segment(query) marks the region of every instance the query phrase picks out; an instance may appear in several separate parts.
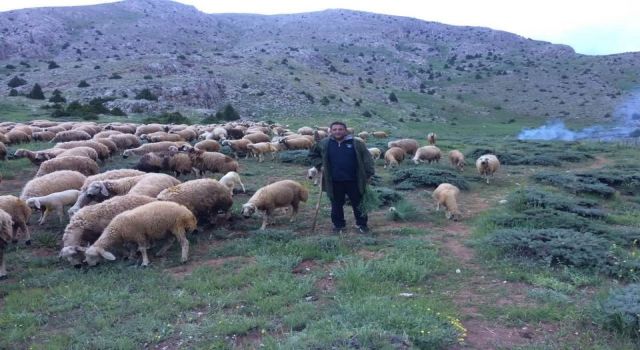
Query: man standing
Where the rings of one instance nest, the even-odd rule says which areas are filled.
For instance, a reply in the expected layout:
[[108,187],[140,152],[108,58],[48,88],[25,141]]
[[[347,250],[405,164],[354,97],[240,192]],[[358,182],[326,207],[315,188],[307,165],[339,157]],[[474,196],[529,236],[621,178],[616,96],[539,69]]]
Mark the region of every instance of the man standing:
[[363,141],[354,139],[352,135],[348,134],[346,123],[335,121],[330,126],[330,136],[320,141],[310,150],[309,155],[313,165],[322,173],[322,186],[331,202],[331,218],[335,233],[341,233],[346,227],[343,207],[345,203],[345,195],[349,197],[352,205],[356,224],[361,233],[367,233],[369,229],[367,225],[368,217],[360,206],[367,184],[375,173],[373,160]]

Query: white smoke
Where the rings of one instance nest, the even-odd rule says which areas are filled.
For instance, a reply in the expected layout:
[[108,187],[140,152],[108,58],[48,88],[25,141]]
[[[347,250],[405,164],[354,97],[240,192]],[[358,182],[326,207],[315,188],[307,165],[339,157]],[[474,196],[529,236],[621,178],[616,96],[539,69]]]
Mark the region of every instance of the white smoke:
[[589,139],[607,141],[637,137],[640,133],[640,90],[637,90],[628,98],[623,101],[616,109],[613,114],[614,123],[610,125],[597,125],[575,131],[568,129],[562,120],[553,120],[538,128],[532,129],[525,129],[520,132],[518,136],[518,140],[554,140],[571,141]]

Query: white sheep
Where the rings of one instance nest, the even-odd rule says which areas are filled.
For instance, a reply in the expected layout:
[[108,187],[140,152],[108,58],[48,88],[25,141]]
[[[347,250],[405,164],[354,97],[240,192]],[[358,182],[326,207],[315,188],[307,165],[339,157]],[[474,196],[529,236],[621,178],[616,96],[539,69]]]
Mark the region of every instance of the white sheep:
[[385,152],[384,157],[384,168],[391,168],[399,165],[404,159],[406,154],[405,150],[399,147],[391,147]]
[[114,217],[123,212],[157,200],[147,196],[126,194],[128,195],[117,196],[100,203],[79,209],[65,228],[62,240],[63,246],[60,252],[59,256],[68,260],[72,265],[79,266],[85,257],[81,248],[94,243],[98,238]]
[[240,175],[237,172],[233,171],[229,171],[231,172],[227,172],[224,176],[220,178],[219,182],[224,185],[229,189],[232,196],[233,196],[233,191],[235,187],[239,185],[242,189],[243,192],[246,193],[246,190],[244,185],[241,181]]
[[262,225],[260,229],[263,231],[271,220],[276,208],[285,208],[292,207],[292,213],[290,219],[292,223],[298,211],[300,201],[306,202],[308,198],[308,192],[306,188],[296,181],[290,180],[282,180],[260,188],[242,207],[242,215],[246,218],[251,217],[256,211],[260,212],[263,217]]
[[7,278],[6,264],[5,260],[4,251],[7,245],[14,240],[13,232],[13,222],[11,217],[8,213],[1,209],[0,210],[0,280]]
[[227,220],[230,216],[230,210],[233,203],[233,199],[226,186],[214,179],[196,179],[179,184],[168,188],[156,195],[159,200],[176,202],[185,206],[197,217],[215,223],[218,214],[223,214]]
[[458,150],[451,150],[448,155],[450,162],[451,166],[457,168],[460,172],[464,171],[465,162],[465,158],[463,153]]
[[429,144],[430,145],[434,145],[436,144],[437,136],[435,133],[432,132],[427,135],[427,140]]
[[316,167],[312,167],[307,170],[307,177],[309,180],[313,180],[313,184],[317,186],[319,177],[318,178],[319,173],[318,169]]
[[460,218],[461,214],[458,208],[457,202],[457,198],[459,194],[460,190],[455,186],[451,184],[447,183],[442,183],[436,188],[432,194],[432,198],[436,201],[436,211],[439,211],[441,204],[446,208],[445,215],[447,219],[456,221]]
[[256,143],[250,144],[247,147],[253,155],[258,157],[258,162],[264,162],[264,154],[271,154],[271,160],[275,160],[276,154],[281,149],[274,144],[275,143],[269,142],[260,142]]
[[187,233],[197,229],[197,220],[191,211],[184,206],[173,202],[158,201],[149,203],[124,212],[117,215],[105,229],[98,239],[85,252],[85,261],[91,266],[96,265],[102,257],[107,260],[116,260],[115,256],[107,250],[116,245],[128,242],[136,243],[143,259],[142,266],[148,266],[149,262],[147,251],[150,247],[151,241],[169,238],[165,244],[156,255],[163,255],[170,247],[177,238],[181,246],[181,262],[186,262],[188,259],[189,243],[186,237]]
[[428,145],[430,146],[425,146],[421,147],[416,151],[415,155],[412,160],[416,164],[418,164],[427,161],[430,165],[430,163],[434,162],[438,163],[441,158],[441,150],[436,146]]
[[87,177],[85,181],[80,189],[80,194],[76,202],[68,211],[69,215],[72,216],[81,208],[87,205],[92,201],[91,196],[87,196],[87,188],[95,181],[112,180],[142,175],[146,174],[144,172],[132,169],[115,169],[102,173]]
[[368,150],[372,157],[374,161],[380,159],[382,153],[380,149],[376,147],[371,147],[373,148],[368,148]]
[[65,205],[72,205],[77,201],[80,191],[75,189],[74,189],[64,191],[50,194],[45,196],[29,198],[26,202],[29,207],[33,209],[43,211],[39,220],[39,225],[43,225],[49,213],[53,211],[57,213],[61,224],[63,221],[63,209]]
[[71,170],[79,172],[87,176],[94,175],[99,173],[99,167],[96,162],[89,158],[81,156],[67,156],[63,157],[58,157],[46,161],[41,164],[38,171],[34,176],[39,177],[56,171],[65,170]]
[[73,129],[75,130],[64,131],[57,133],[53,139],[49,142],[57,143],[59,142],[78,141],[89,140],[93,137],[90,134],[82,130],[77,130]]
[[77,156],[89,158],[95,162],[98,161],[98,154],[93,148],[81,146],[66,150],[58,155],[56,158],[61,158],[71,156]]
[[498,159],[495,155],[491,154],[486,154],[479,157],[476,162],[476,167],[480,175],[485,177],[488,185],[489,183],[489,177],[491,177],[498,171],[500,167],[500,163]]
[[98,154],[98,158],[103,161],[109,158],[110,152],[108,147],[100,143],[90,140],[84,141],[72,141],[55,144],[55,148],[68,149],[84,146],[93,148]]

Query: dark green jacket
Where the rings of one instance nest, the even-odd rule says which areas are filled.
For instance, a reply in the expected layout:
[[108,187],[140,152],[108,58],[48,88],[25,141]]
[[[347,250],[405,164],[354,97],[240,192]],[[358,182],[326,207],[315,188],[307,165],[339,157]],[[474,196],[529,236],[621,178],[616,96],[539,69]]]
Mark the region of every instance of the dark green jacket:
[[[331,165],[328,159],[328,154],[327,149],[330,138],[325,138],[320,141],[310,150],[309,154],[312,164],[319,170],[323,170],[322,183],[323,189],[327,194],[330,199],[333,199],[333,189],[331,175]],[[364,194],[367,184],[367,180],[375,174],[374,162],[364,142],[357,139],[353,139],[358,166],[357,167],[357,183],[360,194]],[[351,135],[348,135],[344,138],[351,137]]]

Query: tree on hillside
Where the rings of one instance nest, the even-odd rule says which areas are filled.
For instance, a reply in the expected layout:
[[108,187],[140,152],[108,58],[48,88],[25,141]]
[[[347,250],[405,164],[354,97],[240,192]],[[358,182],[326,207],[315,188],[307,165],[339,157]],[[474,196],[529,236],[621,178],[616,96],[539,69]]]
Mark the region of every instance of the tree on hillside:
[[61,91],[57,89],[55,89],[52,94],[52,96],[53,97],[49,98],[49,102],[58,103],[64,103],[66,102],[66,98],[63,97]]
[[90,86],[86,81],[87,80],[81,80],[78,85],[79,88],[82,88]]
[[240,119],[240,116],[238,112],[233,108],[231,104],[227,104],[222,110],[217,112],[216,114],[216,118],[220,120],[222,120],[231,121]]
[[17,77],[19,76],[15,76],[6,84],[10,87],[13,88],[21,86],[27,84],[27,81],[24,79]]
[[45,96],[39,84],[35,83],[31,91],[25,96],[28,98],[33,99],[44,100],[45,98]]
[[398,100],[394,92],[391,92],[389,96],[389,100],[392,102],[398,102]]

